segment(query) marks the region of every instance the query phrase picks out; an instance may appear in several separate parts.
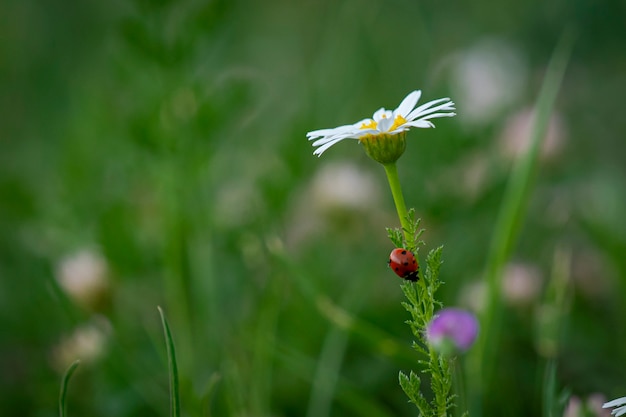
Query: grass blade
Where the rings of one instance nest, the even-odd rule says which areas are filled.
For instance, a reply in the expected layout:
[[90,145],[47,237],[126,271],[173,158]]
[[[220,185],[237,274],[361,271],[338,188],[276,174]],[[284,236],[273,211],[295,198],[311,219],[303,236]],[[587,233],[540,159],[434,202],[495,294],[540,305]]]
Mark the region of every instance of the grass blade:
[[[498,363],[494,358],[499,329],[501,282],[502,272],[517,240],[530,196],[540,150],[567,65],[573,44],[573,35],[566,31],[552,56],[535,108],[536,113],[528,151],[517,162],[512,169],[495,226],[494,233],[486,265],[486,278],[488,286],[486,307],[481,319],[481,334],[476,347],[468,359],[468,370],[474,385],[473,400],[480,398],[493,372],[493,364]],[[481,414],[477,404],[473,404],[473,414]]]
[[554,412],[556,408],[556,363],[554,359],[552,359],[547,362],[544,373],[543,390],[543,417],[553,417],[555,416]]
[[173,340],[167,320],[161,307],[157,307],[160,315],[163,327],[166,345],[168,360],[169,377],[170,397],[170,417],[180,417],[180,403],[179,390],[178,371]]
[[60,417],[67,417],[67,410],[66,397],[68,384],[71,377],[76,369],[80,363],[80,360],[75,360],[69,367],[66,371],[63,377],[60,391],[59,400],[59,413]]

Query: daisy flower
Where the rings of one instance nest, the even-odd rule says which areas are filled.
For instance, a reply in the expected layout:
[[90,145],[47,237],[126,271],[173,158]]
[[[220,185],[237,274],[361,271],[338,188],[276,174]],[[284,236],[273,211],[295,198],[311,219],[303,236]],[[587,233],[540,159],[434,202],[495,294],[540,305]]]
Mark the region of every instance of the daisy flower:
[[626,414],[626,397],[622,397],[603,404],[602,408],[607,408],[618,407],[611,411],[611,414],[617,417],[621,416]]
[[454,109],[454,103],[448,98],[433,100],[416,107],[417,103],[421,96],[421,90],[416,90],[407,95],[397,108],[393,111],[381,108],[374,113],[371,119],[364,119],[354,124],[345,125],[334,128],[317,130],[306,133],[308,140],[315,140],[312,144],[316,148],[313,154],[319,156],[332,146],[345,139],[357,139],[364,145],[368,154],[374,159],[384,164],[394,162],[405,150],[405,132],[413,127],[420,128],[431,128],[435,127],[430,119],[455,116]]

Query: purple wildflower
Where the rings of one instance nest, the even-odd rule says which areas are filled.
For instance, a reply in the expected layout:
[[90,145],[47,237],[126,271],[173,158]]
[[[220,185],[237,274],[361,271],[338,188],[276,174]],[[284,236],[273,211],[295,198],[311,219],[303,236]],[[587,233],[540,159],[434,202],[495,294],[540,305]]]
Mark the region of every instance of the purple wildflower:
[[426,337],[430,346],[444,354],[452,354],[456,352],[463,352],[469,349],[477,337],[479,326],[477,319],[474,315],[464,310],[453,308],[448,308],[442,310],[431,320],[426,329]]

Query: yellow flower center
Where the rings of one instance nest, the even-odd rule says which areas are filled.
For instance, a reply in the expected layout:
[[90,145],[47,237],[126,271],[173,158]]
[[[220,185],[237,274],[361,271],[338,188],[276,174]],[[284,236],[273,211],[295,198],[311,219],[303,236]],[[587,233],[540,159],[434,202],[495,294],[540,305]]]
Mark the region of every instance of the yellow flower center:
[[[389,129],[389,131],[392,131],[402,125],[406,123],[407,123],[407,121],[403,116],[399,115],[397,115],[392,125]],[[377,122],[373,120],[372,120],[368,123],[362,123],[360,127],[360,129],[364,130],[367,129],[377,129]],[[387,118],[384,115],[383,118]]]
[[360,129],[364,130],[367,129],[375,129],[377,128],[377,124],[376,121],[372,120],[371,122],[367,123],[362,123]]
[[403,116],[399,115],[395,118],[393,125],[392,125],[389,130],[392,131],[398,127],[406,123],[407,123],[407,121]]

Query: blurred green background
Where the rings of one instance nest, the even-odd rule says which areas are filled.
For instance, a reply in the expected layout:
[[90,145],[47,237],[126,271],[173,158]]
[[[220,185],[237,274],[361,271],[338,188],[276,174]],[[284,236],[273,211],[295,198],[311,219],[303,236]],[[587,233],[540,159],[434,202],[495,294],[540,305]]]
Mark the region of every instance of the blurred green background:
[[[0,20],[0,415],[54,417],[62,372],[75,358],[83,360],[69,386],[69,415],[112,416],[168,416],[167,364],[157,305],[162,306],[170,320],[180,362],[183,411],[189,416],[416,416],[397,383],[398,370],[419,369],[397,278],[385,266],[390,247],[384,227],[398,225],[383,171],[352,141],[338,144],[318,159],[304,136],[307,131],[349,123],[371,115],[379,107],[395,108],[412,89],[423,89],[423,101],[449,96],[457,103],[457,118],[437,120],[437,128],[409,132],[407,152],[398,163],[407,202],[422,219],[427,250],[444,244],[442,302],[481,310],[486,256],[511,165],[526,148],[532,121],[531,111],[552,52],[566,27],[577,33],[574,48],[545,142],[521,235],[502,280],[504,306],[493,375],[481,400],[484,415],[540,416],[546,359],[557,359],[557,384],[583,400],[598,393],[609,399],[626,394],[626,224],[626,124],[622,102],[626,88],[626,4],[622,1],[364,1],[136,0],[128,2],[4,0]],[[564,326],[544,332],[539,324],[550,302],[546,292],[556,271],[567,279]],[[472,380],[466,380],[467,395],[472,396]]]

